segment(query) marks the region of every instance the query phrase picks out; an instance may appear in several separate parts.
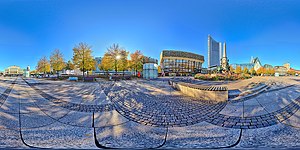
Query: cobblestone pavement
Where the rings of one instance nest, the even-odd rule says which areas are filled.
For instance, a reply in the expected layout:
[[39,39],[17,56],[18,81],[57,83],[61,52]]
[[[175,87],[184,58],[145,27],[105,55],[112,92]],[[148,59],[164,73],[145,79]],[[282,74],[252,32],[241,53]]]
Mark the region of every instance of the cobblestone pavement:
[[[36,87],[36,85],[39,85],[39,83],[29,83],[27,80],[26,83],[30,86],[35,90],[36,90],[38,94],[39,94],[46,99],[52,102],[57,105],[65,108],[71,110],[75,111],[88,112],[97,112],[110,111],[114,109],[112,105],[112,104],[91,105],[90,105],[74,103],[64,100],[57,98],[43,91]],[[103,88],[109,88],[110,86],[106,87],[101,87],[105,90],[103,91],[107,91],[108,90]]]
[[[281,122],[293,115],[300,107],[300,97],[299,97],[283,108],[272,112],[261,115],[257,115],[245,117],[241,116],[231,116],[218,113],[225,107],[226,103],[210,104],[194,99],[180,95],[177,96],[155,93],[155,95],[151,94],[151,90],[141,91],[144,85],[140,85],[137,83],[132,84],[119,82],[112,90],[112,94],[109,95],[115,104],[115,106],[119,113],[130,120],[146,125],[168,127],[183,126],[192,125],[204,121],[220,126],[229,128],[248,129],[258,128],[270,126]],[[129,84],[131,88],[127,87]]]
[[[161,89],[164,94],[160,93],[151,94],[152,90],[144,91],[141,90],[144,85],[134,84],[123,82],[119,82],[113,87],[111,92],[109,96],[114,103],[116,108],[119,113],[130,120],[146,125],[166,127],[185,126],[192,125],[204,121],[207,116],[210,115],[214,116],[225,107],[226,103],[214,104],[208,104],[207,102],[201,101],[184,96],[178,95],[171,95],[172,89]],[[166,96],[165,92],[169,93]],[[130,85],[130,87],[126,86]]]
[[181,148],[300,148],[300,84],[288,84],[280,88],[272,87],[268,90],[246,100],[233,103],[225,103],[213,104],[183,95],[169,86],[167,80],[156,80],[152,81],[142,80],[110,82],[106,81],[95,83],[80,83],[26,79],[26,83],[22,78],[4,79],[0,79],[0,148],[86,148],[90,149],[107,148],[152,148],[156,149]]
[[0,106],[2,106],[3,105],[5,101],[8,97],[11,91],[14,86],[15,83],[13,83],[15,82],[11,83],[11,85],[5,90],[4,91],[0,96]]

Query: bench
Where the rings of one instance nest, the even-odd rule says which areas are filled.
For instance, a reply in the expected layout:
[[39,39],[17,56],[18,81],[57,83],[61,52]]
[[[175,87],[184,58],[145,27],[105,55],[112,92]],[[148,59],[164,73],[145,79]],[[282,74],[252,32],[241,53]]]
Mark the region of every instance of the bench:
[[123,78],[123,80],[130,80],[131,79],[131,75],[125,75]]
[[68,80],[71,81],[78,81],[78,77],[69,77]]
[[85,77],[84,80],[86,82],[93,82],[95,80],[94,77]]

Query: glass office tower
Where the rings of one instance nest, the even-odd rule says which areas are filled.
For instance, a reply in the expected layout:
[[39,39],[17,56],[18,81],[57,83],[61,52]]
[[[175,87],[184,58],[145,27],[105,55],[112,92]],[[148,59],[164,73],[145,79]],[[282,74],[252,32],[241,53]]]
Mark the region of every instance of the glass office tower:
[[221,64],[222,48],[222,43],[220,42],[215,41],[209,34],[208,37],[208,69],[212,68],[213,67],[220,66]]

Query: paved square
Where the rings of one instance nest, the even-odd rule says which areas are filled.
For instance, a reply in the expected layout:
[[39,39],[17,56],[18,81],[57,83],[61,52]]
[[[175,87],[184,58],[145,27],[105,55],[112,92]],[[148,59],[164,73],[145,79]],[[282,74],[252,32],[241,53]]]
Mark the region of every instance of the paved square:
[[[245,93],[231,99],[227,102],[214,104],[203,100],[186,96],[179,91],[173,89],[168,83],[168,79],[161,78],[157,80],[139,80],[110,82],[105,80],[97,82],[86,83],[78,82],[54,81],[38,79],[6,78],[1,78],[0,83],[0,148],[86,148],[90,149],[109,148],[228,148],[300,148],[300,80],[292,77],[285,77],[279,78],[269,77],[262,78],[259,77],[239,82],[211,82],[195,80],[188,80],[184,78],[172,79],[195,84],[214,85],[227,85],[230,91]],[[247,85],[254,82],[263,82],[264,86],[259,85],[251,89],[255,92],[249,92]]]

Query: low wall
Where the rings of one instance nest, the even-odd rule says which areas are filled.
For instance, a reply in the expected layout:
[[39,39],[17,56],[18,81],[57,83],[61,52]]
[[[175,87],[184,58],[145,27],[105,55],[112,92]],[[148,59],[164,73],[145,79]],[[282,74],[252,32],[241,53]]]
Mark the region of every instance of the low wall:
[[228,91],[227,87],[215,86],[208,86],[198,85],[182,82],[175,82],[170,80],[169,83],[172,87],[180,91],[184,94],[193,97],[198,98],[202,100],[207,100],[214,103],[225,102],[228,100]]

